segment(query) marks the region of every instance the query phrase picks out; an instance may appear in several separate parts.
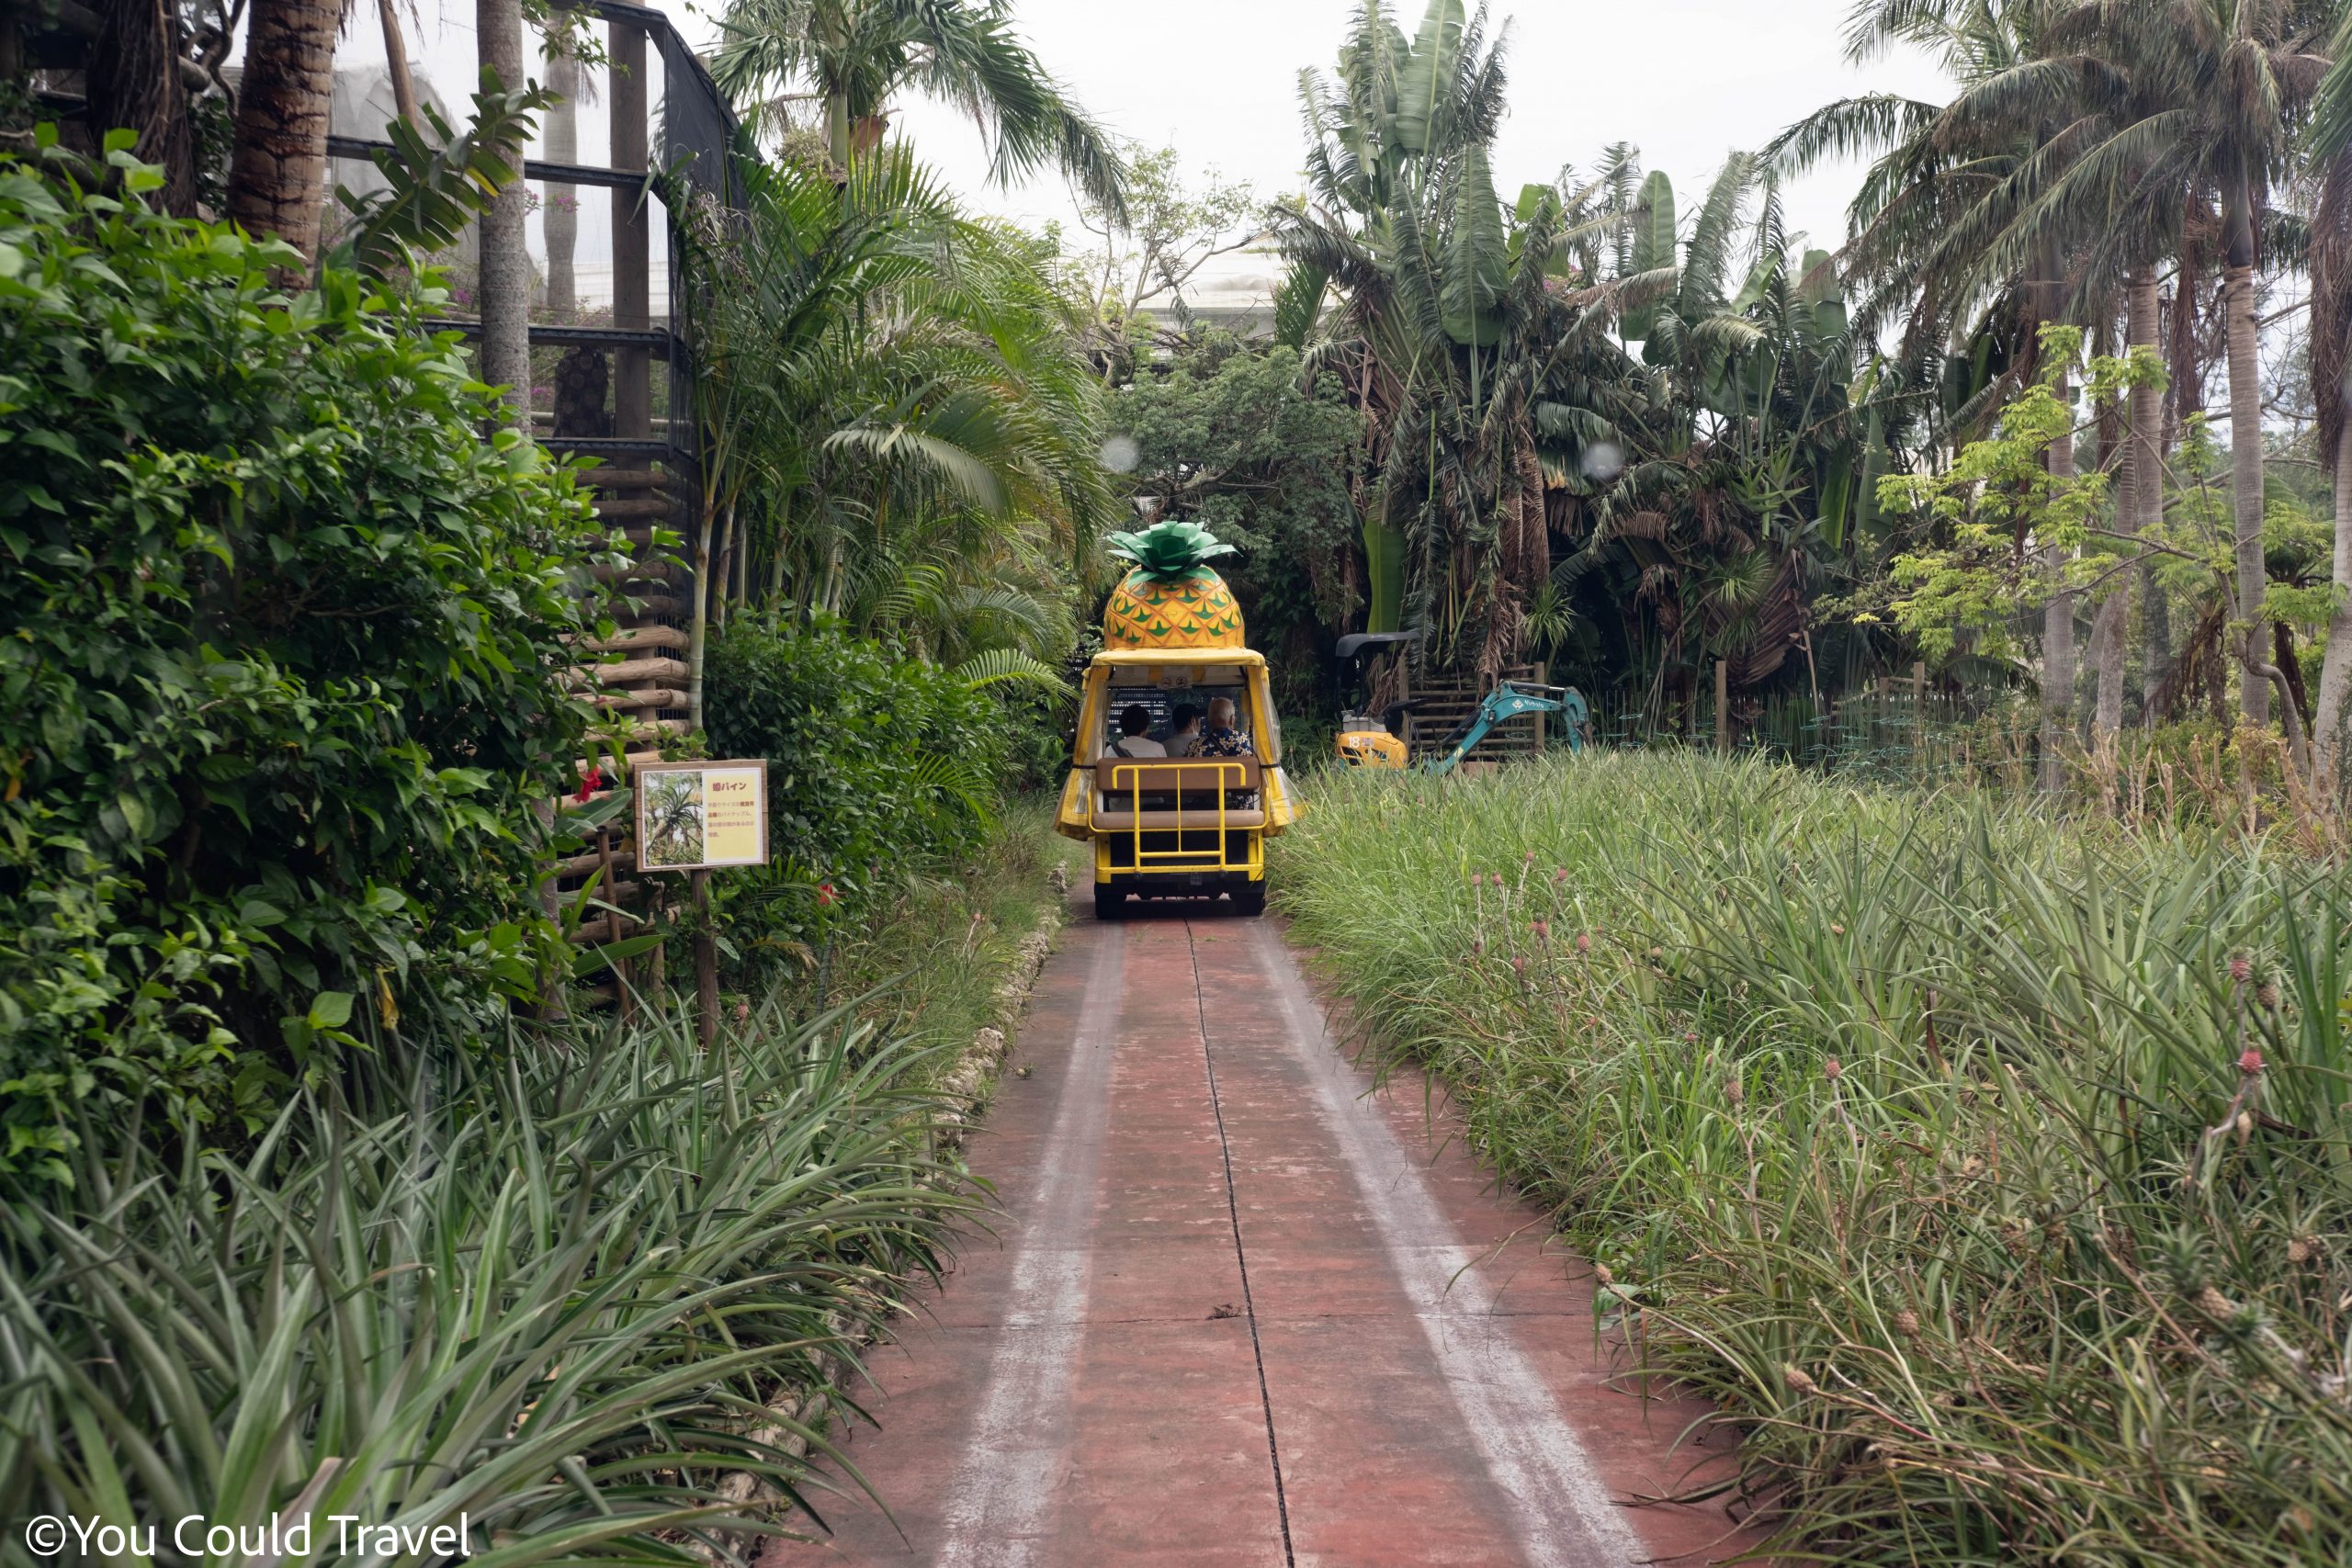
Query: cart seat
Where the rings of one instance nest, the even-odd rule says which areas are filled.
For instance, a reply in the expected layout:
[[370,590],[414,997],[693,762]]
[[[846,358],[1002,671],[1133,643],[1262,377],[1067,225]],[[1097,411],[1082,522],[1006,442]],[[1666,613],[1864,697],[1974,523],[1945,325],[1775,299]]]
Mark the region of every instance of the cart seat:
[[1237,757],[1165,759],[1129,759],[1106,755],[1095,764],[1097,785],[1104,794],[1127,794],[1140,787],[1144,793],[1181,791],[1187,793],[1230,789],[1254,789],[1260,786],[1261,763],[1257,756],[1246,754]]
[[1238,829],[1263,828],[1267,819],[1262,808],[1228,808],[1220,813],[1214,804],[1174,809],[1145,809],[1139,813],[1123,808],[1098,808],[1092,816],[1092,827],[1101,830],[1168,829]]
[[[1143,759],[1102,758],[1096,765],[1097,797],[1092,823],[1099,829],[1230,828],[1262,828],[1265,818],[1255,794],[1261,784],[1261,765],[1254,754],[1230,758]],[[1227,803],[1220,815],[1220,797]]]

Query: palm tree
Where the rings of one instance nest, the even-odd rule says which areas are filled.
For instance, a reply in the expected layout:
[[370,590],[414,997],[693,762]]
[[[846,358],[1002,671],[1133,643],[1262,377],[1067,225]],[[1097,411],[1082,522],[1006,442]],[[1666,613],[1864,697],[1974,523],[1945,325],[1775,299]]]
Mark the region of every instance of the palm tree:
[[741,215],[692,204],[687,248],[706,444],[706,535],[696,545],[699,605],[689,659],[697,667],[707,620],[739,604],[842,617],[863,631],[903,635],[933,658],[968,660],[998,649],[1058,655],[1068,647],[1071,607],[1059,597],[1111,509],[1099,451],[1099,390],[1084,350],[1084,324],[1053,288],[1033,247],[1010,230],[967,220],[903,146],[857,159],[838,184],[828,171],[741,162],[748,207]]
[[344,9],[332,0],[254,0],[249,19],[243,76],[239,85],[228,192],[228,216],[252,233],[283,238],[307,258],[314,254],[320,237],[320,207],[325,166],[334,48]]
[[[1878,96],[1833,104],[1784,132],[1767,152],[1777,168],[1794,173],[1830,152],[1870,152],[1878,156],[1849,211],[1849,267],[1865,285],[1862,317],[1871,329],[1898,318],[1905,322],[1905,358],[1918,359],[1924,345],[1961,335],[1995,341],[2007,365],[1957,409],[1957,424],[1996,405],[2000,390],[2030,378],[2036,367],[2039,324],[2070,311],[2069,276],[2080,276],[2073,235],[2051,224],[2025,221],[2038,195],[2072,163],[2086,138],[2079,101],[2080,62],[2054,51],[2051,34],[2078,0],[1864,0],[1849,32],[1849,55],[1858,61],[1899,39],[1938,51],[1962,87],[1944,107]],[[2046,545],[2041,670],[2043,784],[2058,787],[2062,743],[2072,728],[2076,595],[2067,587],[2069,560],[2054,545]],[[2053,476],[2072,474],[2073,443],[2053,440],[2046,454]]]
[[1114,219],[1125,221],[1125,165],[1103,129],[1069,99],[1012,30],[1009,0],[733,0],[721,21],[721,40],[710,64],[715,81],[757,121],[781,129],[795,100],[818,103],[829,153],[838,168],[880,142],[892,98],[908,88],[944,100],[970,114],[991,146],[994,178],[1006,184],[1054,164]]
[[2287,175],[2297,118],[2318,84],[2325,60],[2312,51],[2313,7],[2280,0],[2171,0],[2162,29],[2151,28],[2150,45],[2166,50],[2199,112],[2193,145],[2221,198],[2222,220],[2222,302],[2231,390],[2233,499],[2238,583],[2237,619],[2244,625],[2240,705],[2245,717],[2257,725],[2269,722],[2271,682],[2265,677],[2269,633],[2262,606],[2267,584],[2264,553],[2263,397],[2258,359],[2254,275],[2258,255],[2260,215],[2274,182]]
[[2346,707],[2352,705],[2352,418],[2347,418],[2347,376],[2352,376],[2352,11],[2347,11],[2332,41],[2333,62],[2314,96],[2307,152],[2317,189],[2312,235],[2312,385],[2319,428],[2319,448],[2333,463],[2334,541],[2332,581],[2340,597],[2328,626],[2320,687],[2313,712],[2312,756],[2323,775],[2340,787],[2344,781],[2343,744],[2346,729]]

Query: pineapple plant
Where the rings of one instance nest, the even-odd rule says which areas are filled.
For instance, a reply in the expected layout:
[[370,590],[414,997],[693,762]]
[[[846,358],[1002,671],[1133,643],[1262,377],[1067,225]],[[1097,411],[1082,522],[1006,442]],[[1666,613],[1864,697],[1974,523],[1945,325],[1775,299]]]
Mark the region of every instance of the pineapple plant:
[[1226,582],[1204,563],[1235,550],[1193,523],[1168,520],[1136,532],[1114,533],[1105,542],[1109,554],[1135,564],[1108,599],[1102,626],[1106,647],[1152,649],[1244,647],[1243,617]]

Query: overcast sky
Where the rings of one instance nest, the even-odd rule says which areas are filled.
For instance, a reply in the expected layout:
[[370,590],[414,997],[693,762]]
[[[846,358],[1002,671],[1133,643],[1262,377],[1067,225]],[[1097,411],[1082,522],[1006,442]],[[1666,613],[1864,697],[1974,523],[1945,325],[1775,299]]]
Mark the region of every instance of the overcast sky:
[[[1498,187],[1507,196],[1525,181],[1551,179],[1566,162],[1589,170],[1609,141],[1629,140],[1675,180],[1686,220],[1699,187],[1732,149],[1756,149],[1791,121],[1831,99],[1869,89],[1938,96],[1939,73],[1918,57],[1895,57],[1849,68],[1840,51],[1846,0],[1521,0],[1493,10],[1510,20],[1510,107],[1493,165]],[[1077,99],[1119,134],[1179,148],[1189,171],[1216,167],[1272,195],[1299,187],[1302,140],[1295,81],[1303,65],[1329,67],[1357,0],[1201,0],[1150,7],[1103,0],[1016,0],[1018,27]],[[1058,177],[1008,191],[989,186],[977,134],[942,106],[908,101],[898,123],[974,204],[1035,224],[1073,211]],[[428,37],[411,47],[447,96],[461,103],[473,52],[471,0],[415,0]],[[1822,243],[1836,244],[1857,171],[1843,166],[1818,172],[1787,195],[1790,223]],[[356,6],[339,62],[381,62],[374,6]],[[666,5],[690,39],[709,38],[708,6]],[[1400,0],[1401,21],[1409,34],[1419,14],[1418,0]]]

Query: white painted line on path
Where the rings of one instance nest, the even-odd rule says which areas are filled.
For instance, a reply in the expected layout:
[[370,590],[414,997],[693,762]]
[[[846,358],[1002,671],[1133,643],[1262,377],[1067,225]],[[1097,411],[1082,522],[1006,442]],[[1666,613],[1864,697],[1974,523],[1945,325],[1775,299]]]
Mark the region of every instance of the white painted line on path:
[[1123,964],[1122,928],[1107,923],[1091,927],[1095,943],[1069,1056],[1026,1220],[1022,1225],[983,1398],[944,1508],[939,1568],[1019,1568],[1035,1561],[1050,1528],[1055,1481],[1069,1459],[1065,1431],[1082,1327],[1091,1232],[1118,1020]]
[[1328,1032],[1323,1015],[1291,954],[1270,924],[1256,924],[1254,939],[1262,970],[1290,1021],[1284,1043],[1303,1066],[1375,1228],[1491,1480],[1510,1501],[1523,1557],[1537,1568],[1616,1568],[1648,1558],[1545,1382],[1512,1338],[1510,1320],[1481,1304],[1471,1266],[1481,1251],[1463,1246],[1414,1162]]

